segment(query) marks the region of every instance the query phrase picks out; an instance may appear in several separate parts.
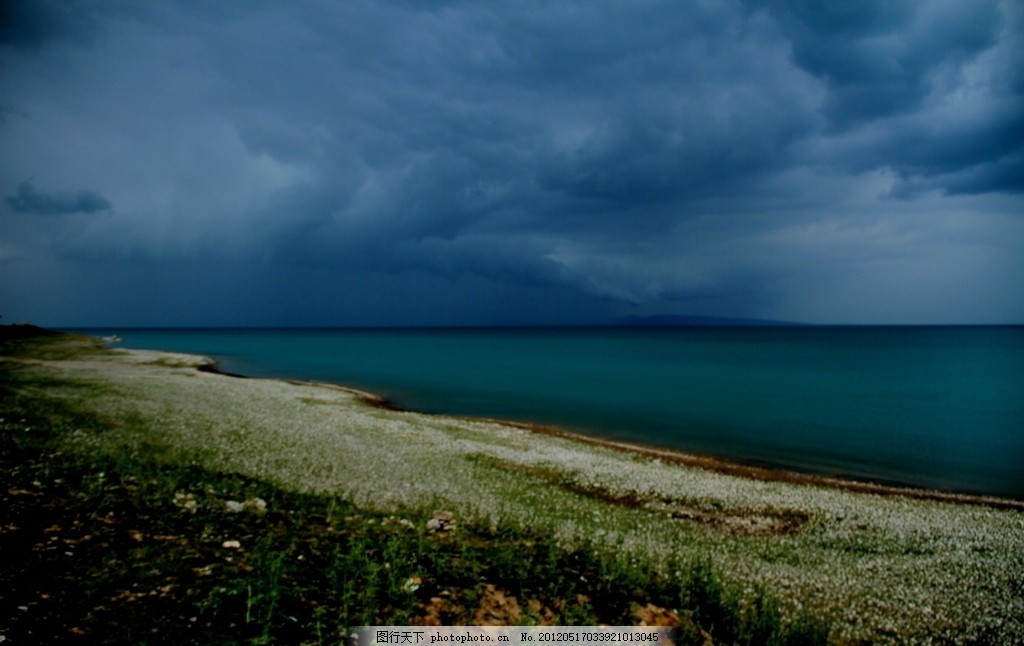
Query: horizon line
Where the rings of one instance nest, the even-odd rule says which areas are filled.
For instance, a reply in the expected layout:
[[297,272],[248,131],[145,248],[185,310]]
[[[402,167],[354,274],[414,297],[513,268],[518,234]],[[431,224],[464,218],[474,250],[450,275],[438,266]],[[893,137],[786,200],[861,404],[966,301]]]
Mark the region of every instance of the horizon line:
[[[57,330],[101,330],[113,328],[131,330],[351,330],[489,330],[566,329],[699,329],[703,328],[762,329],[771,328],[780,329],[809,328],[947,328],[1024,327],[1024,323],[816,323],[794,322],[732,323],[709,323],[624,324],[620,323],[568,324],[387,324],[369,325],[365,324],[291,325],[136,325],[127,324],[85,325],[63,325],[39,326]],[[26,325],[26,323],[12,323],[6,325]]]

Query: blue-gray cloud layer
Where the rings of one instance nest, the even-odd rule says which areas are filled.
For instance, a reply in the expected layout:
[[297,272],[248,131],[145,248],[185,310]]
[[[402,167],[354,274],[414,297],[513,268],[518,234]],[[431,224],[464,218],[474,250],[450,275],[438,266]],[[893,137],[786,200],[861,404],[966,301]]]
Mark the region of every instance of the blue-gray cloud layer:
[[75,192],[48,193],[37,190],[31,182],[24,182],[19,185],[16,193],[6,198],[6,205],[15,212],[42,215],[58,215],[76,213],[93,213],[112,209],[108,200],[94,191],[82,190]]
[[[467,280],[486,293],[508,294],[506,309],[494,305],[487,321],[528,322],[532,302],[571,301],[574,312],[547,313],[545,320],[585,320],[634,310],[858,322],[1023,320],[1024,236],[1024,9],[1012,0],[832,3],[805,2],[425,3],[397,1],[194,6],[190,3],[10,3],[0,25],[0,142],[8,153],[0,164],[0,191],[9,197],[0,227],[0,259],[11,277],[45,262],[60,283],[83,265],[173,274],[185,267],[220,267],[222,289],[248,294],[239,310],[288,309],[287,299],[247,288],[268,275],[295,276],[291,291],[318,298],[309,275],[334,276],[356,303],[361,275],[394,310],[395,323],[441,320],[468,296]],[[29,221],[32,204],[69,207],[107,211],[102,219]],[[359,321],[359,307],[326,307],[311,323]],[[79,193],[42,193],[23,183],[25,176],[44,187],[83,187]],[[12,278],[0,283],[5,299],[20,299]]]

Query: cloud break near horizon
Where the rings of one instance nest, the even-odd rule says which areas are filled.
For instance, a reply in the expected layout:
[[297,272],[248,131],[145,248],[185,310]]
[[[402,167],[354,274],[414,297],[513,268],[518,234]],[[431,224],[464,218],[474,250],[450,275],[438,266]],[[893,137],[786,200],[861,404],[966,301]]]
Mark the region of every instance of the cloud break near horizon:
[[748,0],[709,2],[515,2],[325,1],[224,3],[13,0],[0,13],[0,315],[50,325],[497,325],[602,323],[624,316],[671,314],[845,323],[1024,323],[1024,5],[1014,0],[815,2]]

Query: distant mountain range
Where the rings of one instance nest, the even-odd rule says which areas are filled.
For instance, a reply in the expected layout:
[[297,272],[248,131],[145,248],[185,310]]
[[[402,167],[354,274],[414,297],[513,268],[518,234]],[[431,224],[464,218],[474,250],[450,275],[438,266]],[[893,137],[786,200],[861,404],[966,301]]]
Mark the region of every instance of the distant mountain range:
[[618,319],[614,321],[614,325],[629,327],[754,327],[801,326],[806,324],[795,322],[748,318],[710,317],[702,316],[652,315],[654,316],[631,316]]

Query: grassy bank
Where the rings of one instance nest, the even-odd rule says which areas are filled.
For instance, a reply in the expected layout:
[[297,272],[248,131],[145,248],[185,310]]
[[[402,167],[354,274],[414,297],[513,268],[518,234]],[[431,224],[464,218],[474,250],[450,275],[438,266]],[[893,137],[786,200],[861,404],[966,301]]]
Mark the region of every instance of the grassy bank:
[[[413,623],[630,624],[642,621],[680,623],[693,643],[822,643],[824,632],[810,622],[784,629],[768,596],[741,607],[738,596],[725,588],[707,563],[687,568],[685,574],[669,579],[624,561],[599,557],[586,547],[564,550],[549,536],[456,523],[457,530],[428,532],[423,515],[394,516],[360,509],[340,497],[295,493],[253,478],[204,469],[149,445],[123,445],[103,451],[78,447],[84,438],[115,432],[123,423],[73,404],[78,398],[96,396],[102,390],[85,382],[67,381],[22,364],[0,363],[0,464],[5,480],[1,496],[5,513],[0,542],[5,565],[0,573],[1,634],[14,643],[72,640],[139,643],[169,639],[208,643],[337,643],[356,625]],[[86,345],[79,350],[62,339],[36,339],[7,350],[21,357],[79,358],[105,355]]]
[[[1020,637],[1024,548],[1021,512],[907,500],[732,478],[504,426],[376,409],[345,390],[264,380],[244,380],[196,371],[197,358],[163,353],[115,353],[69,337],[39,337],[6,342],[2,377],[3,519],[0,634],[19,642],[86,635],[124,643],[187,633],[189,641],[334,643],[352,626],[370,623],[598,623],[679,622],[691,643],[823,643],[829,630],[834,643],[951,641],[1004,643]],[[426,531],[435,510],[453,513],[454,531]],[[240,511],[231,502],[257,501]]]

